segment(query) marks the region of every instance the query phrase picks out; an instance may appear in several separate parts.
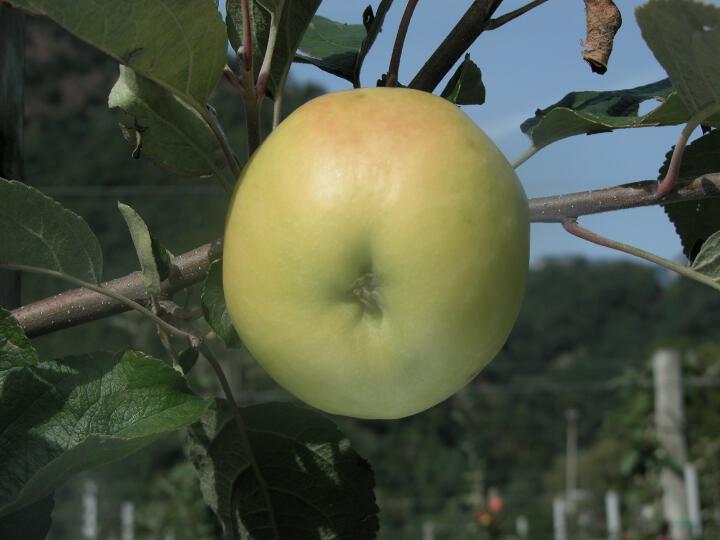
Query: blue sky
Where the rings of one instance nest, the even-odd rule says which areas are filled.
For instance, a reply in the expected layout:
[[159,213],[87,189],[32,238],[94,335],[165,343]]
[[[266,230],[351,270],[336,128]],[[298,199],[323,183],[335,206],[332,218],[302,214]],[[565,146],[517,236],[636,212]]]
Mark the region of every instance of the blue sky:
[[[634,17],[634,8],[644,2],[637,0],[615,0],[623,15],[623,25],[618,34],[608,71],[603,77],[592,73],[580,56],[585,23],[583,3],[578,0],[550,0],[539,7],[499,29],[482,35],[470,49],[471,58],[480,66],[487,91],[486,103],[481,106],[465,106],[465,110],[512,161],[529,146],[529,139],[518,130],[520,123],[537,109],[553,103],[570,91],[622,89],[656,81],[665,77],[663,70],[643,41]],[[673,144],[681,127],[619,130],[613,133],[569,138],[545,148],[517,170],[529,197],[540,196],[605,187],[636,180],[655,178],[666,153]],[[655,207],[617,212],[584,218],[581,224],[602,234],[643,248],[668,258],[681,256],[680,242],[661,208]],[[407,82],[462,15],[470,2],[421,0],[413,18],[403,54],[399,77],[401,82]],[[536,261],[546,256],[579,254],[605,258],[627,256],[571,237],[556,224],[536,224],[532,226],[531,258]],[[383,30],[365,62],[362,79],[363,86],[372,86],[380,74],[386,71],[396,29],[406,2],[397,0],[388,14]],[[358,24],[368,0],[325,0],[317,13],[338,21]],[[307,65],[294,65],[290,73],[296,80],[320,82],[329,90],[348,89],[350,84]],[[505,0],[497,14],[517,8],[528,0]],[[653,107],[649,102],[641,113]],[[379,0],[371,0],[375,8]]]

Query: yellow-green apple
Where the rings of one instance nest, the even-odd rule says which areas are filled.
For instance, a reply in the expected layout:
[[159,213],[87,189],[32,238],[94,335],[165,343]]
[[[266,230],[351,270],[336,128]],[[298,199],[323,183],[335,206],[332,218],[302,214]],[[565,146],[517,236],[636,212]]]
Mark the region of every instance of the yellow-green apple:
[[235,191],[226,223],[223,270],[224,291],[230,316],[248,350],[277,382],[305,402],[330,413],[365,418],[396,418],[419,412],[447,398],[467,383],[495,356],[507,338],[520,308],[527,274],[529,225],[527,200],[513,169],[490,139],[457,107],[437,96],[409,89],[373,88],[334,93],[314,99],[293,113],[268,137],[246,167]]

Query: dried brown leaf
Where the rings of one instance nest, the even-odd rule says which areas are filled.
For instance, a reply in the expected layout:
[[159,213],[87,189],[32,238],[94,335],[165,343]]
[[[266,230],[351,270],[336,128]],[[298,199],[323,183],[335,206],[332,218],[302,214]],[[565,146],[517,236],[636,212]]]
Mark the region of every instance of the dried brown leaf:
[[622,20],[620,11],[612,0],[584,0],[586,13],[586,39],[582,44],[584,48],[582,54],[583,58],[590,66],[594,73],[603,74],[607,71],[608,62],[612,51],[614,37],[621,26]]

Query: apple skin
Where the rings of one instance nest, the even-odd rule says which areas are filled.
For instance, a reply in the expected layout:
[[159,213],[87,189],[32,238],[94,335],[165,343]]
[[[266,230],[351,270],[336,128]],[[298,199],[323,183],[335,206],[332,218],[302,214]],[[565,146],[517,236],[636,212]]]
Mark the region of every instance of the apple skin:
[[497,354],[510,332],[522,302],[528,269],[529,227],[527,199],[515,173],[497,147],[462,111],[442,98],[424,92],[394,88],[367,88],[329,94],[312,100],[290,115],[264,142],[244,170],[232,200],[226,224],[223,269],[224,290],[229,314],[249,352],[279,384],[308,404],[327,412],[361,418],[391,419],[411,415],[435,405],[463,387]]

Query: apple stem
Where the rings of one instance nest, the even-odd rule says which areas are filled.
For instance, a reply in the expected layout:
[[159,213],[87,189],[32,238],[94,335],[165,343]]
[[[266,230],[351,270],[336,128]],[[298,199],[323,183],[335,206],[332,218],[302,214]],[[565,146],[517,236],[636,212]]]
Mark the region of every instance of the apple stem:
[[629,254],[653,263],[715,289],[720,291],[720,282],[716,281],[709,276],[696,271],[689,267],[640,249],[602,236],[580,226],[575,218],[569,218],[562,221],[563,228],[572,235],[595,244]]
[[397,86],[400,61],[405,40],[409,26],[411,20],[418,0],[408,0],[407,4],[400,23],[397,34],[390,61],[386,83],[386,87],[393,87]]

